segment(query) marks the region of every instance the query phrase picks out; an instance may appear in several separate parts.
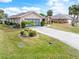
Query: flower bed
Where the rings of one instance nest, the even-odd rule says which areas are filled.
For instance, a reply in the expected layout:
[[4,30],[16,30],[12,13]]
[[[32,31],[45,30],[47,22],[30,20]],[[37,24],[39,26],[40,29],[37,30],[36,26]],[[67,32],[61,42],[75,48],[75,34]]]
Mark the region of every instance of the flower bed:
[[23,37],[35,37],[37,35],[36,31],[35,31],[31,29],[27,28],[25,29],[20,32],[20,36]]

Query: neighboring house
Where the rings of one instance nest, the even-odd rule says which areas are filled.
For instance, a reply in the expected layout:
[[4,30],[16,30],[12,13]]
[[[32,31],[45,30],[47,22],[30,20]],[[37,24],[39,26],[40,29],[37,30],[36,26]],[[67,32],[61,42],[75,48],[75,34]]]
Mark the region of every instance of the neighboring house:
[[43,17],[39,14],[35,12],[31,11],[23,13],[21,13],[16,15],[10,16],[8,21],[10,22],[17,23],[21,24],[22,21],[33,21],[34,22],[36,26],[40,26],[41,22],[43,19]]
[[72,19],[69,15],[57,14],[59,15],[55,15],[47,18],[48,22],[50,19],[51,22],[56,23],[67,23],[71,24],[72,20]]

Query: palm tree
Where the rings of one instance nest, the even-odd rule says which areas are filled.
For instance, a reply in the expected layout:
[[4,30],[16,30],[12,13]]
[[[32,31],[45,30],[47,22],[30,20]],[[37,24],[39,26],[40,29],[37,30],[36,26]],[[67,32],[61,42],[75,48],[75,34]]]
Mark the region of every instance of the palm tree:
[[73,18],[72,22],[72,26],[73,26],[78,23],[79,10],[79,5],[73,5],[69,7],[69,15],[74,16],[71,18]]
[[53,13],[52,10],[48,10],[47,12],[47,16],[52,16]]
[[51,18],[52,14],[53,16],[53,11],[52,10],[48,10],[47,13],[48,23],[50,24],[52,19]]

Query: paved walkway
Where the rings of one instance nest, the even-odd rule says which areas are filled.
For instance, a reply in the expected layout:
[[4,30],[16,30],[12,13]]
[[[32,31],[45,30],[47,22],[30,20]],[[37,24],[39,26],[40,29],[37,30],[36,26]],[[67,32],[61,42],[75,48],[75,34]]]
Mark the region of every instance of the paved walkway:
[[33,29],[41,33],[49,36],[57,39],[71,46],[72,47],[73,47],[79,50],[79,35],[77,34],[76,34],[69,32],[62,31],[58,30],[45,27],[36,27]]

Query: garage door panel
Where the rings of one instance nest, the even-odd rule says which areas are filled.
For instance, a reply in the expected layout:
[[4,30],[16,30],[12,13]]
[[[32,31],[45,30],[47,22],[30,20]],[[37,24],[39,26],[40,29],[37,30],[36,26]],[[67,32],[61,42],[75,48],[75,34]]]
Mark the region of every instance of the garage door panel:
[[35,19],[29,18],[28,20],[27,18],[24,20],[33,21],[35,24],[35,26],[40,26],[40,19]]

